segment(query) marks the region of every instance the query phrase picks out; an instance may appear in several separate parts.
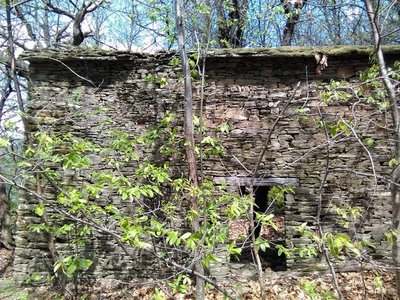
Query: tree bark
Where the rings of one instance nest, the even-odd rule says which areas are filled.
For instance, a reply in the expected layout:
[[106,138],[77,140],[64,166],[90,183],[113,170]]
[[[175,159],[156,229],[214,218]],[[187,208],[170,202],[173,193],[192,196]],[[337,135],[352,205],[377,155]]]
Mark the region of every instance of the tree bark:
[[285,13],[287,19],[283,34],[283,37],[281,45],[284,46],[290,46],[292,42],[294,34],[295,27],[299,20],[301,11],[305,5],[307,1],[308,0],[295,0],[292,9],[292,5],[291,1],[287,0],[281,0]]
[[[194,148],[195,145],[194,138],[193,107],[193,98],[191,76],[190,68],[187,57],[185,45],[185,38],[183,20],[183,5],[181,0],[175,0],[176,28],[177,37],[182,67],[184,82],[184,129],[187,163],[188,163],[189,179],[190,184],[193,189],[197,189],[198,187],[197,166]],[[200,276],[196,276],[196,288],[195,295],[197,300],[204,299],[205,291],[205,281]],[[193,259],[195,259],[194,268],[196,272],[204,276],[204,270],[201,261],[203,255],[201,249],[199,254],[198,252]],[[198,199],[196,195],[189,195],[191,207],[194,211],[198,211],[199,208],[198,203]],[[195,217],[191,223],[192,229],[195,233],[200,231],[200,222],[198,217]]]
[[[97,4],[96,1],[91,1],[84,5],[77,11],[75,15],[74,14],[59,7],[53,4],[50,0],[45,1],[46,8],[58,14],[63,15],[71,19],[73,24],[72,27],[72,45],[77,46],[81,45],[85,39],[89,36],[90,32],[84,33],[81,27],[85,17],[89,13],[93,12],[105,3],[105,0],[101,0]],[[62,33],[66,30],[62,29]]]
[[380,71],[387,94],[391,104],[391,112],[393,123],[393,132],[395,140],[394,157],[398,163],[392,172],[391,185],[392,215],[392,229],[397,231],[396,238],[392,246],[393,254],[393,261],[396,271],[396,288],[398,297],[400,297],[400,192],[398,184],[400,181],[400,123],[399,109],[394,85],[389,77],[384,56],[381,45],[381,38],[379,28],[377,22],[377,15],[370,0],[364,0],[364,2],[368,15],[372,31],[376,54]]
[[[218,24],[218,40],[220,47],[225,48],[238,48],[243,47],[243,41],[244,29],[248,4],[248,0],[231,0],[229,9],[226,7],[226,3],[222,0],[219,0],[216,5],[217,6]],[[229,13],[225,14],[228,9]]]
[[[32,147],[32,141],[29,129],[29,125],[25,111],[22,95],[21,87],[17,77],[16,64],[13,33],[12,31],[11,14],[10,0],[5,0],[6,8],[7,29],[8,35],[8,41],[10,60],[10,76],[12,80],[17,101],[19,110],[22,115],[21,117],[23,125],[25,140],[26,144]],[[57,262],[59,258],[57,250],[55,246],[55,241],[54,237],[52,233],[48,232],[47,234],[48,238],[48,242],[49,250],[53,260],[53,263]],[[58,280],[63,289],[65,282],[65,277],[60,268],[58,274],[60,275]],[[38,174],[36,174],[36,190],[37,194],[41,194],[40,178]],[[43,223],[48,224],[48,220],[46,212],[42,216]],[[42,203],[42,200],[39,201]]]
[[0,244],[11,250],[13,242],[12,238],[11,223],[10,211],[9,207],[8,198],[6,191],[6,186],[4,182],[0,179],[0,234]]

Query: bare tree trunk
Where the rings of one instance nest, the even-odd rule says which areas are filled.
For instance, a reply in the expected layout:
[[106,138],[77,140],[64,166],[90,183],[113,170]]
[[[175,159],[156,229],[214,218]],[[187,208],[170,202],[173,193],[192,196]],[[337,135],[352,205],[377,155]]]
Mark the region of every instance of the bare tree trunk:
[[48,47],[51,45],[51,39],[49,23],[49,10],[45,1],[44,4],[44,19],[42,28],[43,30],[43,34],[44,38],[45,46]]
[[[190,68],[187,57],[185,45],[185,38],[183,20],[183,5],[181,0],[175,0],[176,25],[176,29],[178,44],[182,66],[184,82],[184,120],[186,152],[189,174],[189,180],[191,187],[196,189],[198,186],[197,169],[196,158],[194,148],[195,143],[194,140],[193,105],[192,85]],[[204,289],[205,285],[205,281],[200,276],[196,276],[196,290],[195,295],[197,300],[204,299],[205,291]],[[201,262],[202,252],[195,254],[195,262],[194,266],[196,272],[204,276],[204,269]],[[200,228],[200,222],[198,217],[196,217],[191,221],[192,228],[194,232],[199,232]],[[194,211],[198,211],[198,198],[194,195],[190,196],[191,207]]]
[[[29,129],[29,126],[25,112],[20,83],[19,83],[17,75],[13,33],[12,30],[11,15],[11,11],[10,0],[6,0],[6,16],[7,20],[8,42],[10,58],[10,76],[13,83],[19,109],[22,116],[22,121],[24,129],[25,143],[32,146],[32,142]],[[54,237],[52,233],[49,232],[47,233],[49,250],[53,260],[53,263],[57,262],[59,258],[57,250],[55,246],[55,241]],[[61,286],[64,287],[65,281],[65,276],[60,269],[58,272],[59,277],[58,280]],[[36,184],[37,194],[41,194],[40,178],[38,174],[36,174]],[[50,224],[49,223],[46,211],[41,218],[46,225]],[[44,203],[41,199],[39,203]]]
[[308,0],[295,0],[292,9],[292,1],[286,0],[281,0],[287,19],[286,24],[284,30],[283,37],[281,45],[284,46],[290,46],[292,42],[294,33],[295,27],[299,20],[301,11],[305,5],[307,1]]
[[6,192],[6,188],[5,184],[1,179],[0,182],[0,235],[0,244],[3,244],[6,248],[11,249],[13,244],[11,226],[11,221],[10,212],[7,193]]
[[[45,0],[46,9],[50,10],[60,15],[63,15],[67,17],[72,20],[72,45],[77,46],[82,44],[85,38],[89,36],[90,32],[84,33],[81,27],[86,15],[93,12],[100,7],[106,2],[105,0],[95,1],[90,1],[86,4],[82,5],[82,6],[76,14],[74,14],[61,8],[61,7],[55,5],[49,0]],[[66,27],[60,31],[59,35],[66,30]]]
[[[3,244],[7,248],[11,248],[12,240],[10,209],[6,189],[5,183],[0,179],[0,243]],[[0,123],[1,123],[5,106],[6,101],[12,92],[11,77],[7,75],[2,91],[0,101]],[[0,173],[1,175],[1,168]]]
[[222,0],[216,2],[218,21],[218,42],[221,48],[238,48],[243,47],[243,42],[244,28],[246,21],[246,17],[248,5],[248,0],[231,0],[228,8],[226,2]]
[[[400,163],[400,122],[399,109],[395,91],[395,87],[391,80],[388,76],[388,72],[383,52],[381,46],[381,39],[377,21],[377,15],[370,0],[364,0],[364,2],[368,15],[373,35],[379,67],[385,88],[391,104],[391,111],[393,122],[395,141],[394,158]],[[398,298],[400,295],[400,193],[398,183],[400,183],[400,164],[398,164],[392,172],[391,185],[392,211],[393,209],[392,224],[393,229],[397,231],[397,238],[394,242],[392,247],[393,253],[393,262],[396,269],[396,285]]]

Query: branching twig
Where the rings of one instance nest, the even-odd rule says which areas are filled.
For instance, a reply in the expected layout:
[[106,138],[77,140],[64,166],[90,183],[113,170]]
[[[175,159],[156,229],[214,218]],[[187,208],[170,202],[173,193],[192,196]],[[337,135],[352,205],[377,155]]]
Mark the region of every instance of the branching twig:
[[350,129],[358,142],[366,152],[368,156],[371,163],[372,173],[373,171],[375,186],[375,190],[377,187],[378,182],[377,177],[374,161],[370,151],[369,150],[362,141],[355,130],[356,129],[352,126],[342,118],[342,122]]
[[[329,173],[330,157],[330,143],[328,142],[326,145],[326,164],[324,174],[320,184],[320,187],[318,193],[318,206],[316,219],[320,237],[323,237],[324,233],[320,220],[321,216],[322,204],[323,190]],[[329,252],[324,242],[323,242],[321,246],[333,279],[334,286],[340,300],[344,299],[343,295],[339,286],[335,270],[329,255]],[[329,141],[329,135],[326,126],[323,126],[326,139]],[[321,111],[320,106],[318,106],[318,110],[321,120],[323,120],[322,112]]]
[[286,110],[295,96],[298,88],[299,88],[301,82],[299,81],[296,86],[290,98],[286,101],[285,105],[281,111],[280,110],[279,114],[272,125],[265,141],[264,147],[261,153],[252,176],[252,186],[254,183],[254,181],[257,176],[260,166],[268,147],[271,139],[272,134],[276,126],[281,118],[283,118],[283,115]]
[[[76,216],[61,208],[57,205],[47,205],[57,213],[63,216],[71,221],[94,228],[98,232],[104,234],[110,235],[117,243],[126,254],[131,258],[136,260],[137,258],[133,254],[129,252],[128,245],[122,242],[122,236],[114,231],[95,222],[93,218],[85,217],[84,213],[81,214],[86,218],[84,219]],[[203,280],[210,284],[226,296],[231,299],[238,299],[220,286],[217,283],[206,276],[190,268],[183,266],[168,258],[159,255],[152,249],[143,249],[147,252],[153,255],[158,259],[179,269],[188,274],[192,274],[197,277],[199,277]],[[31,195],[43,201],[47,201],[47,199],[40,194],[25,187],[5,177],[0,174],[0,180],[4,180],[8,184],[13,185],[20,189],[25,191]],[[64,191],[53,182],[53,186],[57,186],[57,190],[65,195],[66,195]]]

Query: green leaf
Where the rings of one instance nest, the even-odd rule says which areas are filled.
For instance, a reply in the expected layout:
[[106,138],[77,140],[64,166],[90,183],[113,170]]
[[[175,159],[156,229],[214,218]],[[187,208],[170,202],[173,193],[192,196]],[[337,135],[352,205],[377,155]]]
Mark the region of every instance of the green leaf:
[[184,240],[188,239],[191,235],[191,233],[189,232],[187,232],[181,236],[181,239]]
[[364,141],[364,145],[365,143],[366,147],[371,148],[374,144],[374,140],[371,138],[366,138]]
[[393,245],[394,242],[397,238],[397,230],[391,230],[393,231],[385,232],[384,234],[387,240],[390,245]]
[[223,124],[221,124],[218,128],[218,129],[220,132],[228,134],[230,130],[230,128],[229,124],[225,123]]
[[197,245],[197,239],[193,238],[193,236],[189,238],[190,239],[185,240],[186,245],[189,249],[194,250],[196,249]]
[[264,252],[265,252],[267,248],[270,248],[270,246],[268,242],[262,238],[261,239],[260,237],[256,239],[255,244],[255,245],[257,248],[258,249]]
[[240,255],[242,251],[242,249],[236,247],[236,243],[235,242],[231,242],[227,249],[227,253],[230,255]]
[[217,256],[213,253],[209,253],[211,254],[207,254],[202,261],[202,264],[207,267],[209,267],[211,263],[216,262],[220,261],[219,260]]
[[279,245],[276,245],[277,250],[278,248],[278,256],[281,256],[283,254],[287,257],[285,258],[289,258],[291,257],[291,253],[290,252],[288,248],[287,250],[287,248],[283,246],[278,244]]
[[170,231],[167,236],[166,242],[171,246],[173,245],[177,245],[178,243],[178,232],[176,231]]
[[41,217],[44,214],[45,210],[44,204],[40,204],[36,206],[35,211],[36,214]]
[[5,148],[11,145],[11,144],[8,138],[0,138],[0,148]]
[[180,59],[176,57],[173,57],[170,62],[171,65],[175,67],[179,66],[180,64]]
[[365,247],[369,247],[373,249],[376,249],[376,247],[372,242],[370,239],[365,238],[363,239],[362,240],[362,245]]
[[61,261],[57,261],[54,265],[54,273],[58,273],[57,272],[62,266],[63,265]]
[[77,269],[77,265],[73,263],[71,264],[67,267],[67,269],[65,273],[68,277],[72,277],[75,272]]
[[80,259],[79,262],[79,268],[82,269],[86,270],[87,269],[93,264],[93,261],[89,259]]
[[382,289],[383,287],[383,282],[381,277],[379,276],[375,276],[374,279],[375,286],[379,289]]
[[400,163],[396,160],[398,159],[392,158],[388,163],[389,167],[393,167],[398,165]]

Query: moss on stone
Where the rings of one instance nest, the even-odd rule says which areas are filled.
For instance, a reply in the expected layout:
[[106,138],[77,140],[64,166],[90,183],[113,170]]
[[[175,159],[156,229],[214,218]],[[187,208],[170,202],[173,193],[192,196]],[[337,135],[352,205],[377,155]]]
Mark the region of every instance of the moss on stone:
[[[312,57],[315,52],[321,52],[329,56],[348,56],[352,55],[359,56],[368,56],[374,52],[374,46],[316,46],[314,47],[291,47],[269,48],[258,48],[252,49],[248,48],[234,49],[220,49],[209,51],[209,57],[246,57],[244,56],[255,57],[259,56],[262,57]],[[392,45],[383,47],[385,53],[395,53],[400,54],[400,46],[396,45]]]
[[[315,52],[321,52],[329,56],[370,56],[374,51],[374,46],[318,46],[314,47],[291,47],[269,48],[249,48],[227,49],[217,49],[208,51],[207,56],[211,58],[226,57],[269,57],[273,58],[284,57],[292,58],[301,57],[313,57]],[[142,58],[167,57],[175,55],[175,52],[160,52],[155,54],[123,51],[112,51],[95,49],[71,47],[66,47],[58,49],[48,49],[37,51],[27,51],[21,55],[20,59],[30,61],[45,61],[50,59],[55,60],[67,61],[76,60],[133,60],[137,58]],[[389,45],[382,48],[386,54],[400,54],[400,45]]]

